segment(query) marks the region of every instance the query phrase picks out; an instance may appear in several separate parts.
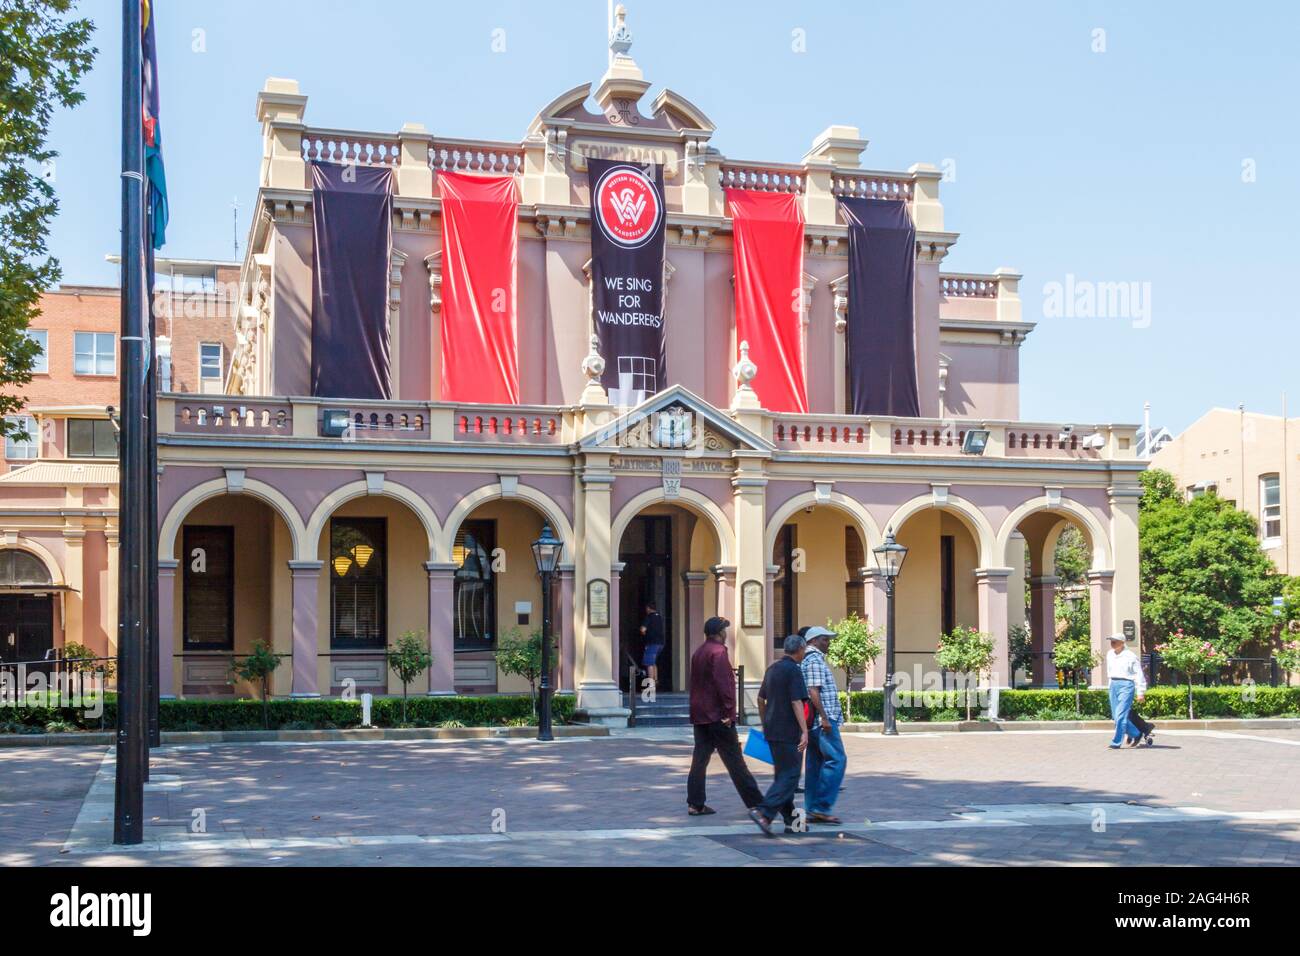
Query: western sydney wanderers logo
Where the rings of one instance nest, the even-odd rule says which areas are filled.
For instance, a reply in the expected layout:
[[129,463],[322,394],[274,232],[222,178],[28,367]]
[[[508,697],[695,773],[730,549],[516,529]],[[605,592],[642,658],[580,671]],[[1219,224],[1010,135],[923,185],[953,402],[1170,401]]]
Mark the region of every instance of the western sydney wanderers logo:
[[633,167],[617,167],[607,171],[597,183],[595,191],[597,219],[602,232],[614,242],[626,248],[635,248],[644,244],[654,235],[663,215],[663,207],[653,181],[640,170]]

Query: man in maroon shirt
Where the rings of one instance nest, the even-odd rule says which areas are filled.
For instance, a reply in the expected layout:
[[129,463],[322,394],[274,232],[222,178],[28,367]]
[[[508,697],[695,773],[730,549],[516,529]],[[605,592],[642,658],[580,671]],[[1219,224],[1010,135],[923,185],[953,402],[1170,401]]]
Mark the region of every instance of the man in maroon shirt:
[[705,804],[705,789],[708,766],[715,751],[720,755],[738,793],[747,808],[757,806],[764,797],[745,763],[735,726],[736,716],[736,682],[726,649],[726,630],[731,624],[725,618],[712,617],[704,625],[705,641],[691,657],[689,685],[690,717],[694,733],[694,752],[687,785],[688,811],[690,815],[706,815],[716,813]]

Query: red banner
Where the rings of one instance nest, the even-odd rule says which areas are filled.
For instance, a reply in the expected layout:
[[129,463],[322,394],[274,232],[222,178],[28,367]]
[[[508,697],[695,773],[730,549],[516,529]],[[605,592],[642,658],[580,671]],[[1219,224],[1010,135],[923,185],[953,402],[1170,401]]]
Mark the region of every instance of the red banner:
[[726,197],[734,225],[735,315],[738,344],[747,340],[751,359],[759,371],[752,384],[765,410],[802,413],[808,412],[802,334],[803,219],[797,194],[727,189]]
[[442,172],[437,177],[442,204],[442,311],[441,318],[442,374],[441,400],[515,405],[520,403],[516,329],[517,205],[514,177],[490,177]]

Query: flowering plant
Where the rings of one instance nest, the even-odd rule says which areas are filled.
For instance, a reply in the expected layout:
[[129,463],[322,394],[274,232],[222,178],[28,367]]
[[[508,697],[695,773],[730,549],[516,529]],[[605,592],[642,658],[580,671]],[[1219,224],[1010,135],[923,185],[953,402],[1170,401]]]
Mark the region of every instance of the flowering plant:
[[1185,633],[1180,628],[1163,643],[1156,645],[1155,649],[1164,659],[1167,665],[1176,671],[1180,671],[1186,676],[1188,692],[1188,719],[1194,718],[1192,695],[1192,681],[1194,676],[1206,673],[1219,668],[1227,662],[1227,655],[1217,649],[1208,641]]

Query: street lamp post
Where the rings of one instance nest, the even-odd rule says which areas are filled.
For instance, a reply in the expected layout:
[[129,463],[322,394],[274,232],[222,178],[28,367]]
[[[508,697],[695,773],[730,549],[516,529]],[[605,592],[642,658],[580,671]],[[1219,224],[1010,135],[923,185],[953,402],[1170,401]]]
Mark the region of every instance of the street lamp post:
[[882,545],[873,549],[879,570],[884,577],[887,597],[886,652],[883,710],[883,735],[897,735],[894,692],[895,688],[895,593],[896,581],[908,551],[907,547],[897,543],[891,527]]
[[536,565],[542,581],[542,619],[541,668],[539,692],[539,720],[537,740],[541,741],[553,741],[551,717],[551,660],[550,655],[551,633],[551,578],[557,567],[563,544],[553,535],[550,525],[545,523],[540,537],[532,546]]

